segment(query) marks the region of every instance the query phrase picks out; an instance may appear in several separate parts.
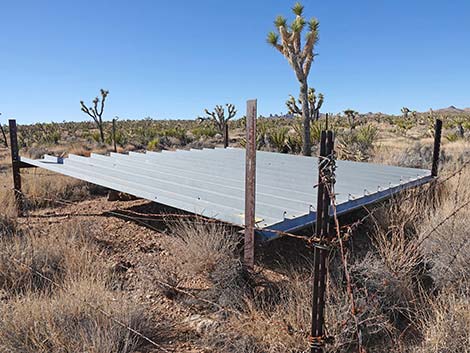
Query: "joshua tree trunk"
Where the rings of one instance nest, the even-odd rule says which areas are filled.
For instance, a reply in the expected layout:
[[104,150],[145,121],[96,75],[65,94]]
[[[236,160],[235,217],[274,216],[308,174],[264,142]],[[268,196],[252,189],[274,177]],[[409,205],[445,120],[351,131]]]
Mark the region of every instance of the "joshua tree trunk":
[[104,135],[102,123],[99,126],[100,138],[102,143],[104,143],[105,140]]
[[0,122],[0,129],[3,136],[4,142],[4,146],[8,148],[8,144],[6,135],[2,125],[1,124]]
[[310,127],[310,115],[308,97],[308,86],[306,80],[300,82],[300,97],[302,108],[302,113],[304,132],[303,145],[302,150],[303,148],[303,156],[311,156],[311,150]]

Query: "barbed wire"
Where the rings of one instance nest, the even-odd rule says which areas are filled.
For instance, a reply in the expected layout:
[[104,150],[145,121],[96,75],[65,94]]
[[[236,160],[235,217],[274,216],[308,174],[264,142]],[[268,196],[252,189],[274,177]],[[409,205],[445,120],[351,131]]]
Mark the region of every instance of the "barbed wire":
[[[353,230],[363,223],[381,209],[388,207],[388,204],[384,203],[376,207],[370,212],[367,207],[363,208],[368,211],[367,215],[350,225],[344,226],[340,226],[336,207],[336,195],[333,190],[327,188],[331,201],[336,232],[336,244],[331,239],[328,245],[338,245],[345,274],[348,294],[351,302],[351,314],[355,321],[359,348],[361,352],[362,342],[362,336],[358,319],[351,278],[349,272],[346,254],[343,241],[348,239],[351,235]],[[206,219],[199,215],[171,213],[145,214],[140,214],[136,212],[119,209],[116,211],[105,211],[105,214],[109,214],[137,221],[166,222],[172,221],[167,218],[196,218],[196,220],[202,220],[206,223],[216,223],[225,225],[240,226],[216,220]],[[467,161],[456,171],[446,177],[433,179],[428,185],[429,187],[416,190],[408,196],[400,199],[403,202],[428,192],[433,188],[448,181],[456,176],[461,177],[461,174],[470,161]],[[109,313],[100,308],[85,301],[85,304],[100,312],[114,322],[119,325],[145,340],[164,352],[170,352],[143,334],[115,318]],[[234,313],[238,315],[243,315],[241,312],[222,306],[215,302],[197,296],[183,289],[171,285],[157,279],[158,283],[171,289],[189,296],[195,299],[223,310]],[[457,207],[447,216],[422,237],[413,246],[419,248],[425,240],[429,238],[436,230],[470,204],[470,199]],[[300,239],[306,241],[308,245],[314,246],[320,244],[326,240],[314,237],[310,237],[298,235],[287,232],[268,229],[261,230],[271,232],[284,236]],[[331,173],[322,173],[323,169],[320,171],[323,176],[322,182],[328,185],[335,181],[327,177],[329,176],[334,178],[334,159],[334,155],[327,157],[330,162],[325,164],[323,168],[331,168]],[[42,278],[61,288],[57,283],[27,265],[22,263],[13,257],[12,260],[25,266]],[[43,198],[44,200],[69,205],[78,205],[67,200],[50,199]],[[162,231],[144,222],[140,222],[153,229],[158,232]],[[131,212],[132,215],[121,213],[118,211]],[[158,217],[164,219],[150,219],[147,217]],[[451,261],[455,261],[457,253]],[[343,228],[347,231],[342,233]],[[297,332],[304,332],[300,330]]]

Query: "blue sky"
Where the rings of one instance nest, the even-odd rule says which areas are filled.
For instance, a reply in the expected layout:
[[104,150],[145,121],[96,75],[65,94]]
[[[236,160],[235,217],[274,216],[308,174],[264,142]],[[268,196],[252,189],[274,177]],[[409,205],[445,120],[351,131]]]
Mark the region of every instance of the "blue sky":
[[[125,118],[194,118],[215,104],[231,102],[237,105],[240,116],[244,114],[246,99],[258,98],[258,109],[261,114],[286,112],[284,103],[289,93],[297,95],[298,85],[293,72],[284,58],[265,42],[267,32],[273,29],[272,22],[276,15],[289,13],[294,1],[264,0],[221,1],[217,0],[180,1],[144,0],[112,1],[0,0],[0,110],[3,119],[14,116],[20,123],[44,121],[81,120],[88,119],[79,109],[79,100],[91,101],[103,87],[110,91],[104,118],[110,119],[116,115]],[[317,1],[304,0],[306,17],[316,16],[320,22],[320,41],[317,47],[318,55],[310,73],[310,83],[326,96],[323,112],[336,112],[351,108],[362,112],[377,111],[396,113],[404,106],[420,111],[452,105],[470,107],[470,1],[396,0]]]

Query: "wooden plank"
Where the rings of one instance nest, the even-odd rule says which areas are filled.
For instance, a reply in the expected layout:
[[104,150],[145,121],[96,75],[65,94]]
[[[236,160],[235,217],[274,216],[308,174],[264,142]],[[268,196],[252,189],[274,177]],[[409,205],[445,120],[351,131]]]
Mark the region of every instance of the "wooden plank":
[[15,192],[15,197],[17,201],[17,207],[21,212],[22,206],[21,181],[20,168],[20,163],[21,165],[19,154],[19,150],[17,138],[17,129],[16,120],[10,118],[9,122],[10,144],[11,153],[12,169],[14,190]]
[[247,270],[253,270],[254,266],[254,248],[255,218],[255,204],[256,182],[256,128],[257,106],[257,100],[248,100],[247,103],[246,126],[246,152],[245,175],[245,226],[244,249],[244,265]]

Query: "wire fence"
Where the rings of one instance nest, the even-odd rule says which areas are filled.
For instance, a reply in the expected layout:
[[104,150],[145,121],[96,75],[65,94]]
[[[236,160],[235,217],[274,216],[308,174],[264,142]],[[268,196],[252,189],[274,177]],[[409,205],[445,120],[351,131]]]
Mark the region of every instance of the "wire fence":
[[[365,216],[351,224],[341,226],[339,220],[336,209],[336,196],[334,190],[328,190],[330,196],[336,237],[327,244],[331,247],[339,248],[342,263],[346,278],[346,284],[351,306],[351,316],[355,322],[359,347],[362,346],[360,325],[357,316],[353,285],[349,273],[346,250],[344,242],[348,240],[356,229],[366,221],[375,216],[377,212],[390,206],[386,203],[381,203],[370,210],[366,207],[362,208],[367,212]],[[124,209],[116,209],[93,215],[98,216],[105,216],[110,215],[131,220],[150,228],[157,232],[163,231],[153,226],[150,222],[173,223],[189,220],[199,224],[214,224],[239,228],[239,226],[193,214],[169,213],[141,213]],[[406,196],[400,198],[401,203],[427,193],[456,177],[460,179],[463,172],[470,162],[466,161],[460,168],[446,176],[434,179],[427,187],[423,186]],[[84,304],[105,316],[111,321],[139,337],[162,352],[171,352],[147,336],[124,323],[105,310],[85,300]],[[240,311],[227,307],[213,301],[195,295],[189,291],[170,284],[159,279],[154,280],[163,286],[199,301],[210,305],[220,310],[249,318],[249,316]],[[466,200],[455,206],[453,210],[414,244],[417,249],[435,232],[464,209],[470,205],[470,200]],[[324,239],[320,239],[314,236],[305,236],[281,231],[262,229],[266,231],[275,233],[281,237],[289,237],[305,241],[308,246],[325,246]],[[37,270],[15,258],[8,255],[6,258],[26,268],[58,288],[63,289],[61,285]],[[79,203],[66,200],[36,197],[45,201],[62,205],[71,206],[79,205]],[[296,332],[308,337],[307,333],[283,322],[273,322],[273,324],[280,326],[287,330]],[[450,262],[447,270],[456,259],[469,240],[468,237],[458,248]],[[81,216],[78,213],[71,216]],[[29,214],[25,217],[34,217]]]

